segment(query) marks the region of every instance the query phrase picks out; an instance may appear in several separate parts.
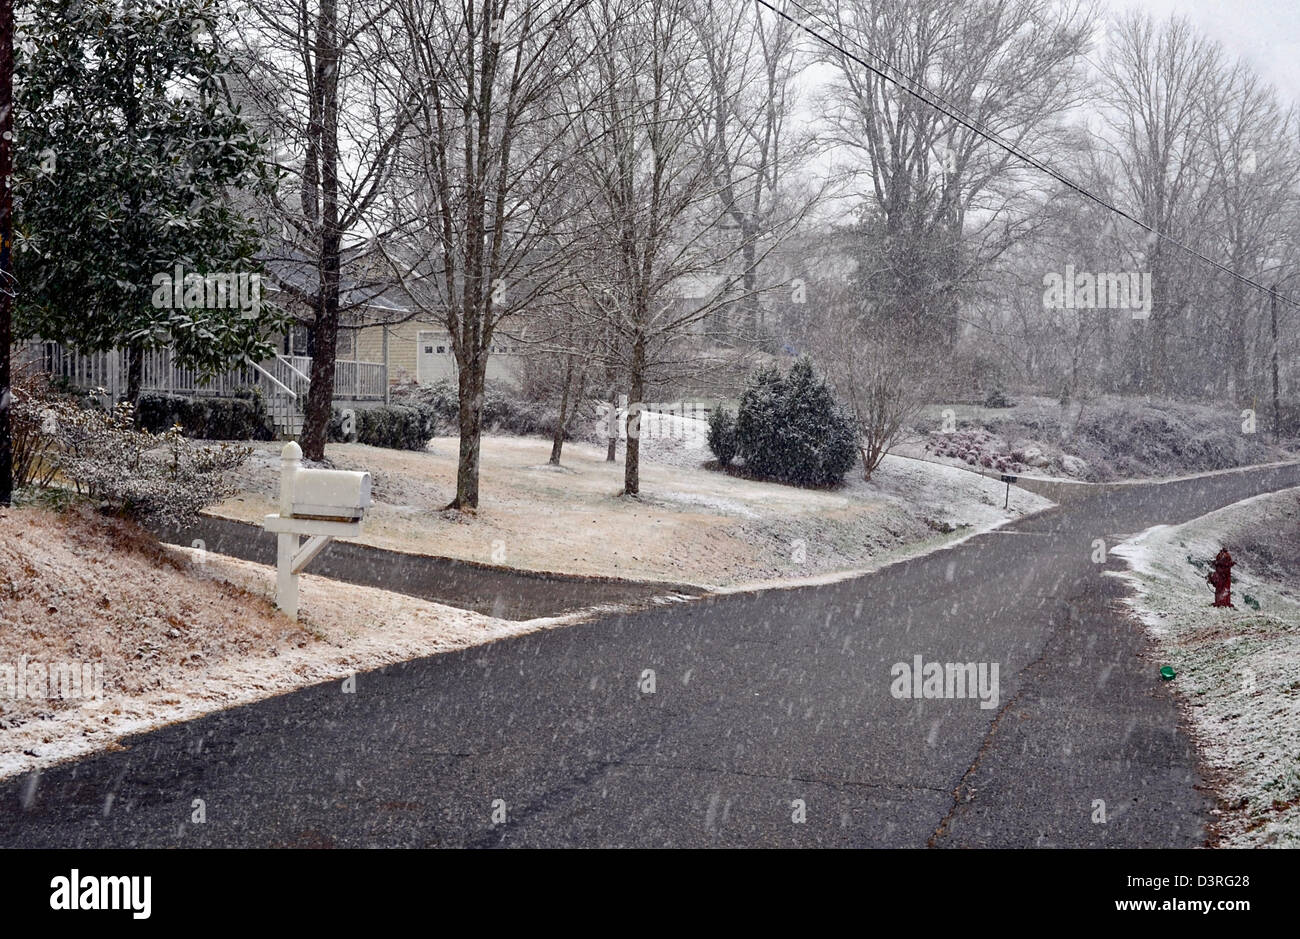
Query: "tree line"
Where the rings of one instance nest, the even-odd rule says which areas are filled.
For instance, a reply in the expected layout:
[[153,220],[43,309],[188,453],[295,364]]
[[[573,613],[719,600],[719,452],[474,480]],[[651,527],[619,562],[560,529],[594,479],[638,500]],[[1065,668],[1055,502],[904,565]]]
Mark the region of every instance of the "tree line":
[[[324,457],[338,332],[371,293],[399,288],[408,312],[446,327],[457,368],[460,451],[454,507],[476,508],[484,385],[494,340],[507,335],[545,362],[566,410],[591,394],[634,401],[708,370],[713,349],[733,357],[791,347],[810,352],[867,435],[886,433],[918,399],[951,392],[960,364],[1074,400],[1105,391],[1255,399],[1262,391],[1272,339],[1269,297],[1246,281],[1289,287],[1297,238],[1297,120],[1271,87],[1180,18],[1159,22],[1138,12],[1106,21],[1092,5],[1071,0],[814,0],[771,7],[737,0],[367,0],[123,0],[19,0],[15,270],[18,331],[89,349],[171,347],[197,368],[268,352],[267,337],[295,322],[312,327],[314,346],[302,444],[306,457]],[[211,309],[159,308],[150,301],[151,276],[179,265],[196,271],[295,270],[257,321]],[[1044,277],[1069,267],[1082,271],[1150,274],[1149,316],[1043,303]],[[624,492],[639,491],[639,441],[627,433]],[[1066,185],[1019,156],[1027,153],[1078,185]],[[1078,192],[1128,210],[1138,226]]]

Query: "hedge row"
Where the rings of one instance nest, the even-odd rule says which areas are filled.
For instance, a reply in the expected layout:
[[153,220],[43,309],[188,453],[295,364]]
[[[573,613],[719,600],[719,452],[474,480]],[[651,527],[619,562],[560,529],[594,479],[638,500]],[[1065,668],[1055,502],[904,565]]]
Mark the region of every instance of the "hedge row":
[[[483,395],[482,425],[485,432],[502,432],[520,435],[538,434],[548,436],[552,435],[558,420],[558,410],[551,405],[521,400],[495,388],[488,388]],[[443,379],[430,385],[416,387],[405,392],[402,397],[410,406],[427,409],[435,415],[442,433],[457,434],[459,407],[457,386],[449,380]]]
[[135,412],[136,427],[153,434],[162,433],[178,423],[186,437],[216,440],[248,440],[269,441],[275,438],[275,428],[260,391],[253,389],[240,389],[234,398],[193,398],[158,392],[145,392],[140,395]]
[[431,408],[399,405],[351,409],[351,427],[347,426],[348,420],[340,409],[334,408],[328,430],[329,440],[336,442],[353,441],[373,446],[396,449],[423,450],[437,431],[437,417]]

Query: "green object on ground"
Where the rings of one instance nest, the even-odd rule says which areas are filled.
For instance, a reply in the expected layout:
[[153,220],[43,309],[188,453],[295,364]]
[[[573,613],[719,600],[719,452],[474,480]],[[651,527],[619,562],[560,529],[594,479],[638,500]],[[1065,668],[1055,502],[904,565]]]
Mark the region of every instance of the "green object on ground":
[[1161,677],[1165,680],[1172,680],[1177,675],[1171,666],[1163,666],[1160,670]]
[[1250,595],[1244,595],[1244,603],[1255,610],[1260,610],[1260,604],[1257,599]]

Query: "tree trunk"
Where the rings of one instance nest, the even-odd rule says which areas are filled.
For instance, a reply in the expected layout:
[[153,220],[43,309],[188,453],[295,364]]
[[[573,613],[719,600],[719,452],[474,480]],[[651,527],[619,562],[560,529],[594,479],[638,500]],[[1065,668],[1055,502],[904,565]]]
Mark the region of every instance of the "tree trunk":
[[304,458],[322,461],[332,407],[339,312],[339,282],[342,233],[339,226],[338,129],[338,99],[337,95],[339,52],[337,43],[336,0],[322,0],[318,17],[316,44],[316,76],[320,121],[319,132],[321,211],[318,265],[319,277],[310,383],[301,442]]
[[745,293],[746,317],[746,327],[749,334],[746,338],[756,342],[760,336],[760,303],[757,291],[757,267],[754,223],[747,217],[742,227],[744,269],[743,288]]
[[134,407],[138,403],[142,388],[143,378],[143,362],[144,352],[143,347],[138,344],[133,344],[127,347],[127,378],[126,401]]
[[[1234,394],[1233,402],[1243,405],[1250,403],[1251,398],[1247,375],[1247,354],[1246,305],[1243,300],[1240,282],[1233,280],[1229,287],[1228,315],[1227,320],[1230,363],[1230,370],[1223,370],[1230,376]],[[1213,335],[1207,332],[1206,336]]]
[[551,465],[560,466],[562,450],[567,424],[567,417],[573,371],[573,358],[571,354],[565,357],[565,367],[562,392],[557,422],[553,433],[552,448],[549,461]]
[[[9,288],[11,263],[13,194],[10,185],[4,185],[0,192],[0,281],[6,289],[0,290],[0,508],[11,505],[13,485],[13,451],[10,415],[12,399],[11,357],[13,294]],[[0,45],[0,138],[0,179],[10,180],[13,167],[13,35],[14,21],[12,0],[0,0],[0,26],[6,34]]]
[[1163,392],[1167,389],[1169,381],[1168,366],[1168,337],[1172,312],[1172,305],[1169,300],[1162,254],[1157,250],[1150,263],[1152,274],[1152,310],[1147,323],[1151,345],[1146,363],[1147,367],[1143,385],[1139,387],[1139,391],[1147,394]]
[[459,371],[458,381],[459,399],[458,419],[459,431],[459,449],[456,497],[447,507],[462,510],[474,510],[478,507],[483,395],[486,365],[486,353],[472,357]]
[[642,400],[644,395],[644,375],[646,362],[644,337],[638,336],[634,343],[630,374],[629,402],[626,423],[627,433],[624,494],[633,496],[639,494],[639,442]]
[[[329,422],[332,411],[339,312],[338,307],[338,259],[336,251],[332,260],[333,275],[322,271],[322,290],[317,300],[316,323],[314,330],[314,354],[311,359],[310,380],[300,443],[306,459],[318,461],[323,460]],[[332,290],[324,284],[328,279],[332,284]]]
[[[618,439],[617,431],[612,431],[607,439],[607,447],[606,462],[615,462]],[[616,427],[617,401],[618,399],[616,387],[611,386],[610,393],[610,403],[611,411],[609,417],[609,426],[612,428]]]

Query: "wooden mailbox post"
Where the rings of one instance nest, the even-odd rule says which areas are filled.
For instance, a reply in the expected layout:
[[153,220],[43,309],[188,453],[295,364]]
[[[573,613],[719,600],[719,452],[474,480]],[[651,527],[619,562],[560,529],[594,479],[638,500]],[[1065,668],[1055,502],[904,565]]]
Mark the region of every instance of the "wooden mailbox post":
[[[335,537],[355,537],[361,533],[361,521],[371,502],[371,475],[365,472],[307,469],[301,468],[302,452],[297,443],[291,441],[284,446],[281,455],[280,513],[265,516],[264,529],[278,536],[276,606],[296,621],[298,613],[299,574]],[[302,536],[309,538],[304,545],[300,541]]]

